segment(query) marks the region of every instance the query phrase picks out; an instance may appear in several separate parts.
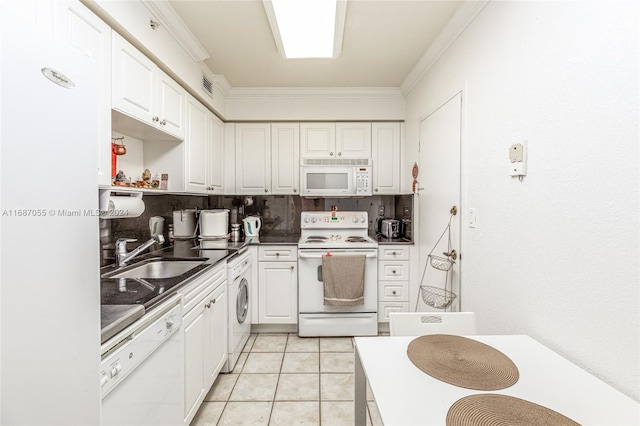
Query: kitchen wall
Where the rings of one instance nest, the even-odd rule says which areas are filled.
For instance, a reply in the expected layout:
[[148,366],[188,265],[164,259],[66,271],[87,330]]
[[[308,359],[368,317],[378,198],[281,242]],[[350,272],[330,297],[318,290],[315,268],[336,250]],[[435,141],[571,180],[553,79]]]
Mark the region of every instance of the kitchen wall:
[[[476,208],[477,228],[463,227],[462,309],[477,312],[480,334],[528,334],[635,399],[640,400],[639,368],[640,328],[639,218],[638,33],[639,11],[637,2],[491,2],[407,96],[405,167],[409,167],[417,156],[419,121],[459,91],[463,90],[462,224],[468,207]],[[527,139],[529,151],[528,174],[522,182],[507,175],[507,152],[510,144]]]

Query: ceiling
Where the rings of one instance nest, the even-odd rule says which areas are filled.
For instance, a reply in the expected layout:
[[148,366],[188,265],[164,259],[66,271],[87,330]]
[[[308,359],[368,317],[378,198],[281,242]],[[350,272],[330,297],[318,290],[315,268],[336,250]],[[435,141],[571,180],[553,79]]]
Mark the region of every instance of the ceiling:
[[463,1],[456,0],[348,0],[342,52],[337,59],[286,59],[278,52],[265,11],[262,0],[170,0],[170,4],[208,53],[209,57],[204,62],[214,74],[222,74],[233,87],[399,87],[407,75],[429,47]]

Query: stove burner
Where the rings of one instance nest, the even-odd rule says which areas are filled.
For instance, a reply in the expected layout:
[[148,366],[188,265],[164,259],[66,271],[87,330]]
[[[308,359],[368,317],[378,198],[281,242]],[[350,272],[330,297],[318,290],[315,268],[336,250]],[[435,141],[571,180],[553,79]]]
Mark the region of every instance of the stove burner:
[[328,237],[324,236],[318,236],[312,235],[307,237],[308,239],[319,240],[327,240]]
[[350,236],[345,239],[346,242],[359,243],[369,242],[369,240],[363,237],[355,236]]
[[312,238],[310,237],[303,242],[308,243],[323,243],[327,241],[324,239]]

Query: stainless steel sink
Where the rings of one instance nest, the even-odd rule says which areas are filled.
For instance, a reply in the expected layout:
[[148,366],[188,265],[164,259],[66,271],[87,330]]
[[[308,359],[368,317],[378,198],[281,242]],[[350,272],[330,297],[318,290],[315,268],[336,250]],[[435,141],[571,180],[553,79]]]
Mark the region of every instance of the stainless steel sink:
[[132,279],[136,278],[159,279],[164,279],[176,277],[182,275],[203,264],[205,259],[182,260],[168,259],[153,259],[144,262],[117,270],[102,276],[105,278],[128,278]]

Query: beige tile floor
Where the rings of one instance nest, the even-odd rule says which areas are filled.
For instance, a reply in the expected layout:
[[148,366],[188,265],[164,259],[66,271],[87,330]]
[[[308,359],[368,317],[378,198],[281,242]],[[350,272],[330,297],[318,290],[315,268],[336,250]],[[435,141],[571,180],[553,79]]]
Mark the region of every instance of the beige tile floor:
[[[354,424],[354,354],[352,337],[302,338],[294,334],[252,334],[249,339],[232,373],[219,375],[190,426],[227,425],[316,425],[337,426]],[[381,425],[374,402],[368,397],[369,414],[367,424],[374,426]]]

